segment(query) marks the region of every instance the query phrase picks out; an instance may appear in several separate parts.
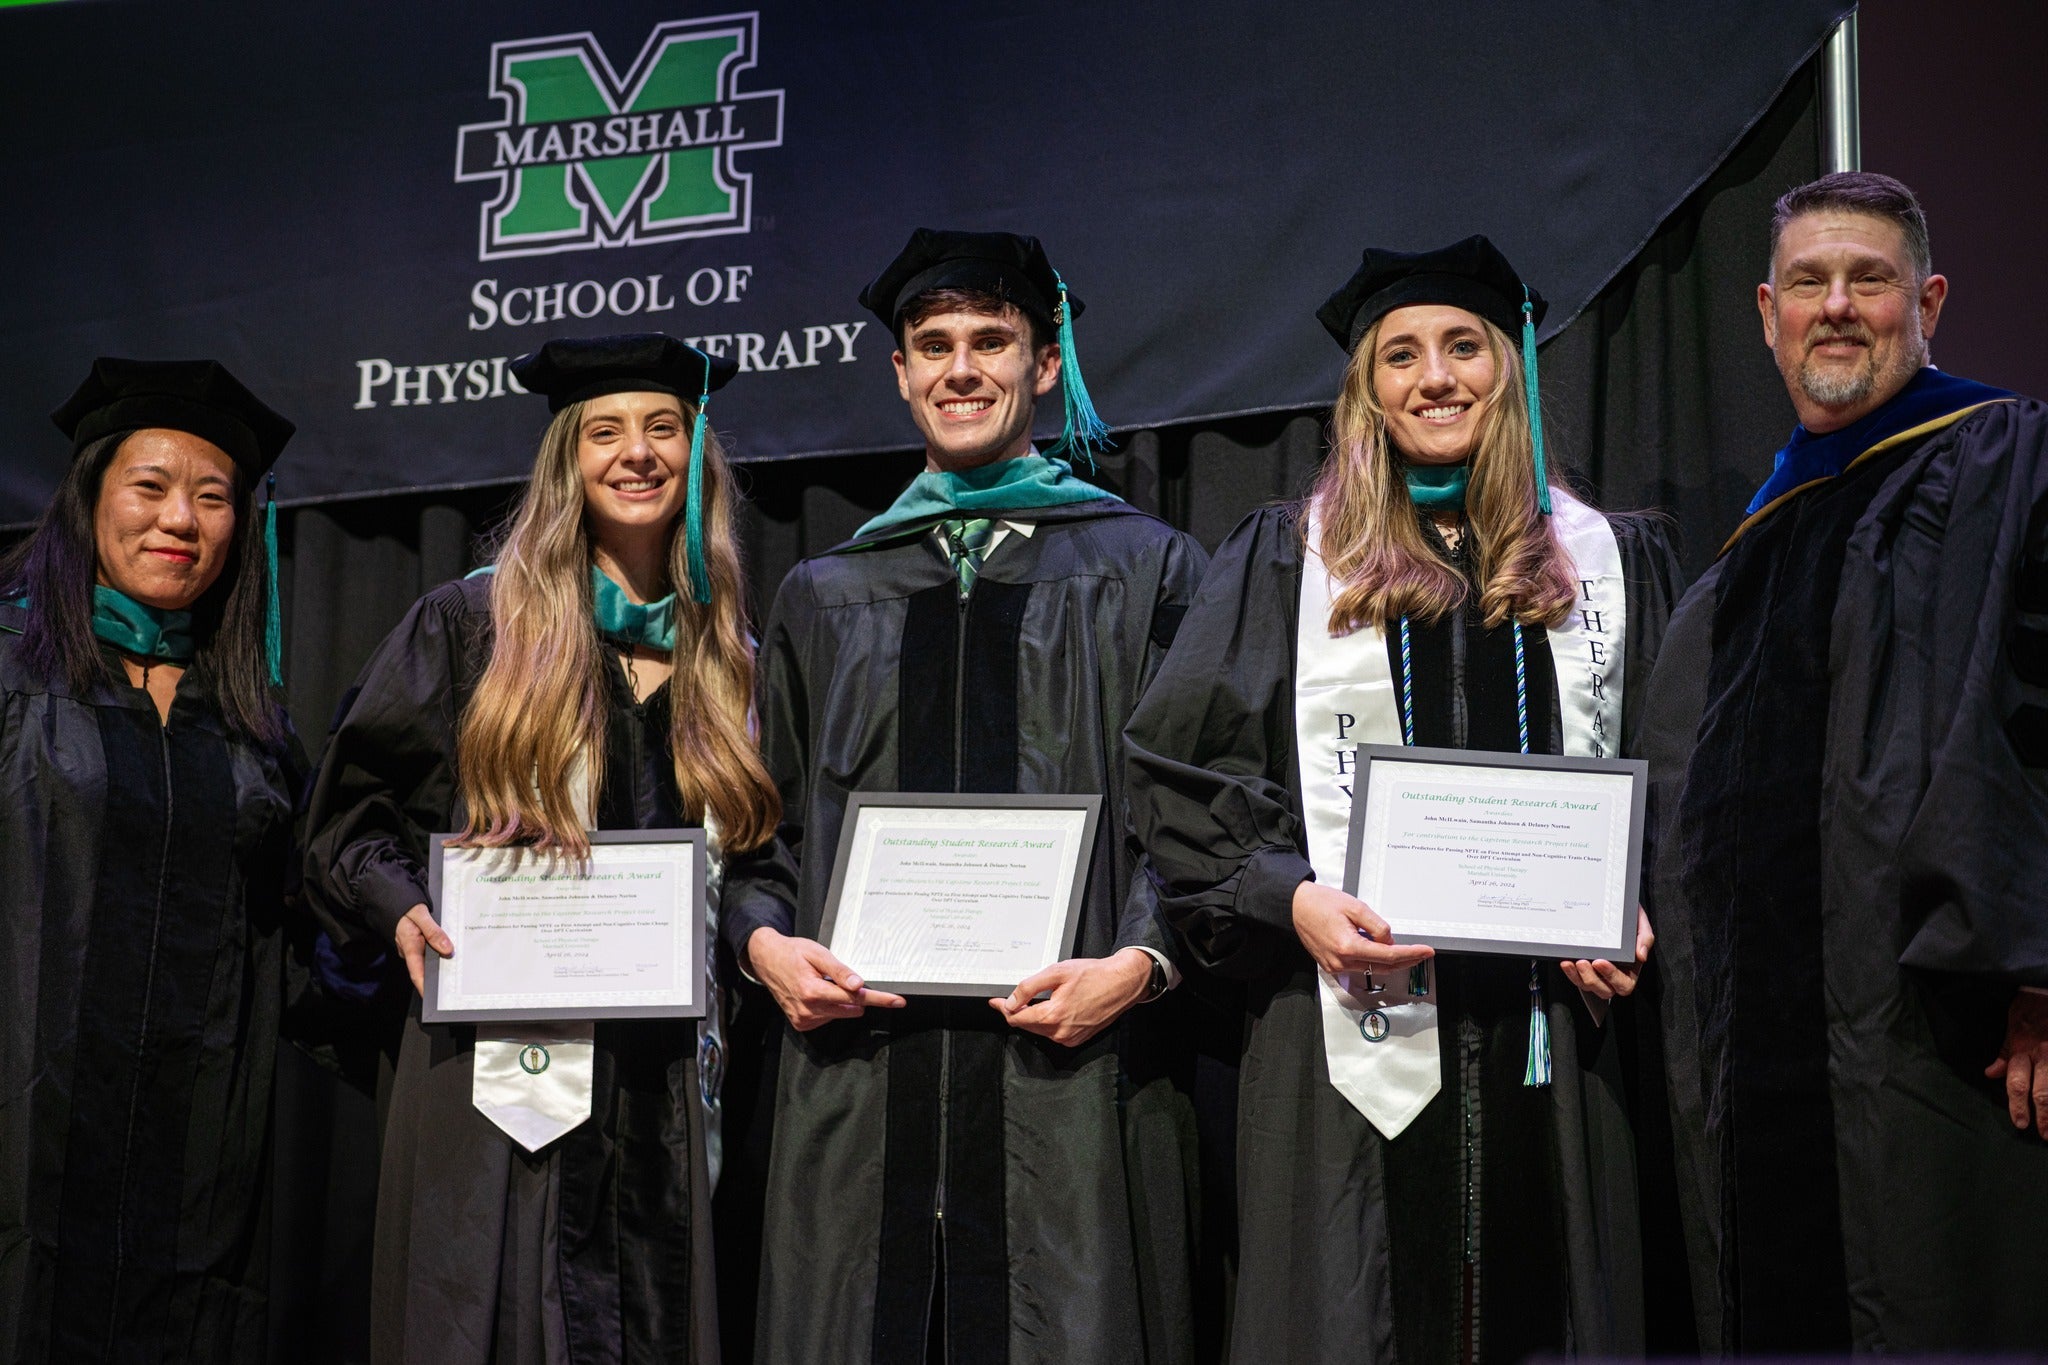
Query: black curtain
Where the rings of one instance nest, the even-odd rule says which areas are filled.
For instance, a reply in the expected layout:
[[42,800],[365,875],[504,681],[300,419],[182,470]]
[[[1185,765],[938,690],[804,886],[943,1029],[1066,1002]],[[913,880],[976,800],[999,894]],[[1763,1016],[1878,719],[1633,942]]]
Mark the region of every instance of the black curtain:
[[[1589,308],[1542,351],[1542,386],[1552,460],[1574,472],[1596,501],[1613,508],[1660,508],[1675,519],[1691,573],[1711,562],[1795,419],[1762,338],[1753,295],[1766,270],[1770,205],[1782,191],[1819,174],[1815,78],[1810,68],[1797,75],[1728,161],[1667,220]],[[338,700],[374,647],[419,595],[477,564],[480,542],[502,518],[517,489],[504,486],[292,508],[280,515],[290,708],[310,750],[317,751]],[[366,1358],[362,1320],[375,1178],[376,1106],[291,1054],[279,1080],[276,1297],[278,1358],[301,1364]],[[1099,472],[1105,485],[1214,547],[1252,507],[1303,493],[1321,458],[1326,412],[1277,413],[1127,434]],[[839,542],[892,499],[921,463],[914,451],[745,464],[745,537],[754,607],[763,612],[783,574],[800,559]],[[1691,1332],[1676,1298],[1652,1303],[1652,1323],[1670,1349]],[[743,1340],[751,1323],[727,1322],[728,1334]]]

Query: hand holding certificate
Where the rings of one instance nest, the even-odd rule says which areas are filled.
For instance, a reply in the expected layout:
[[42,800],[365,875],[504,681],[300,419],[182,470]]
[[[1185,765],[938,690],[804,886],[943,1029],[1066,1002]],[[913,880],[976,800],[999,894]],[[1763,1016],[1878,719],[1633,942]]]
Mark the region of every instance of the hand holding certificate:
[[1395,940],[1391,927],[1368,904],[1339,888],[1305,880],[1294,889],[1290,916],[1297,936],[1321,969],[1336,975],[1354,972],[1372,973],[1410,967],[1433,956],[1435,949],[1425,944]]
[[1638,948],[1638,896],[1645,798],[1643,761],[1507,754],[1368,745],[1360,747],[1346,870],[1346,887],[1398,929],[1403,940],[1458,951],[1633,962]]
[[869,1008],[903,1008],[908,1002],[901,995],[869,988],[864,978],[834,955],[824,944],[764,926],[754,929],[744,949],[743,965],[769,992],[795,1031],[806,1032],[836,1020],[859,1017]]

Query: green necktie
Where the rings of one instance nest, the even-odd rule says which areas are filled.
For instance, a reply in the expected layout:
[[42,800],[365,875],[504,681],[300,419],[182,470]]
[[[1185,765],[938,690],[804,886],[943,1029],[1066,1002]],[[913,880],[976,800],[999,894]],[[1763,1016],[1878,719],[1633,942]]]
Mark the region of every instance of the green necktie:
[[956,518],[942,521],[940,527],[958,583],[960,596],[963,600],[969,595],[993,536],[995,521],[989,518]]

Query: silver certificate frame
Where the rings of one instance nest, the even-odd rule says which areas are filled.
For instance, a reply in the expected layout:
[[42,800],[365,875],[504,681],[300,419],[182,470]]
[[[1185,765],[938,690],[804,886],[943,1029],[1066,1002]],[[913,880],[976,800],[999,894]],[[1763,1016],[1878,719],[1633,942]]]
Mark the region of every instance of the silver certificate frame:
[[1365,901],[1392,926],[1399,942],[1427,943],[1439,950],[1566,959],[1634,961],[1647,790],[1647,762],[1637,759],[1512,754],[1369,744],[1359,745],[1345,869],[1345,890]]
[[[463,939],[472,929],[462,897],[450,904],[450,888],[469,885],[464,868],[450,876],[451,859],[480,864],[493,857],[502,860],[493,870],[508,874],[542,866],[531,849],[475,849],[449,846],[456,834],[433,834],[429,859],[429,894],[434,913],[455,943],[455,956],[446,963],[430,949],[426,952],[421,1019],[429,1023],[465,1023],[703,1017],[711,992],[705,973],[707,839],[703,828],[592,831],[586,872],[566,876],[625,875],[636,867],[657,878],[667,873],[676,884],[671,895],[635,913],[668,911],[673,917],[666,927],[656,928],[656,951],[675,954],[675,971],[663,981],[638,987],[625,978],[575,991],[566,986],[552,993],[559,1003],[508,998],[520,992],[489,991],[487,983],[471,981],[461,970],[477,958],[463,959]],[[555,975],[582,969],[615,970],[621,960],[613,956],[594,963],[565,962]],[[552,954],[573,958],[579,945],[565,943]],[[566,874],[551,871],[550,880]]]
[[[1030,974],[1072,956],[1104,799],[1094,794],[885,793],[859,792],[850,794],[822,914],[818,939],[873,987],[905,996],[1005,996]],[[929,883],[940,900],[985,902],[989,885],[1050,873],[1056,881],[1035,880],[1031,916],[1007,945],[989,940],[963,945],[964,926],[946,924],[916,902],[908,887]],[[1055,866],[1042,847],[1034,856],[1047,864],[1028,872],[1008,861],[1000,841],[1020,828],[1059,829],[1064,837]],[[924,853],[901,846],[885,855],[879,841],[890,828],[959,841],[975,829],[997,832],[997,846],[984,849],[954,842]],[[938,958],[928,970],[915,965],[920,956]],[[1010,975],[1027,956],[1034,965]],[[914,865],[913,856],[945,861]],[[934,938],[952,929],[953,942]],[[977,971],[975,958],[990,965]]]

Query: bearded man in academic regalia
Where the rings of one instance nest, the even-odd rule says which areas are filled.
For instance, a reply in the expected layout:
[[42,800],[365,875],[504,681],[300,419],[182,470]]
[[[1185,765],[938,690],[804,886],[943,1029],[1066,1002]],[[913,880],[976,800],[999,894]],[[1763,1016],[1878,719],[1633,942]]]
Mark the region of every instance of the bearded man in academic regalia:
[[[768,1168],[755,1358],[764,1362],[1163,1362],[1192,1355],[1190,1110],[1167,1068],[1185,1033],[1161,995],[1177,976],[1150,884],[1119,830],[1124,799],[1118,738],[1193,597],[1205,556],[1192,540],[1077,476],[1064,458],[1102,435],[1078,375],[1071,320],[1081,307],[1032,237],[921,229],[861,297],[894,335],[897,386],[926,445],[926,471],[849,543],[799,564],[783,583],[763,633],[761,743],[802,868],[798,901],[779,915],[741,907],[720,924],[742,967],[767,986],[784,1015]],[[1096,794],[1105,797],[1071,955],[990,999],[899,994],[874,988],[823,942],[822,911],[850,795],[857,792]],[[1031,444],[1036,404],[1064,384],[1069,427],[1060,445],[1041,455]]]
[[1788,192],[1775,208],[1770,280],[1757,291],[1762,320],[1800,421],[1743,523],[1673,617],[1652,685],[1648,723],[1656,838],[1650,911],[1661,931],[1673,1102],[1702,1345],[1723,1352],[2013,1350],[2048,1340],[2048,807],[2048,406],[1936,370],[1928,354],[1948,283],[1931,271],[1925,218],[1909,189],[1886,176],[1842,172]]

